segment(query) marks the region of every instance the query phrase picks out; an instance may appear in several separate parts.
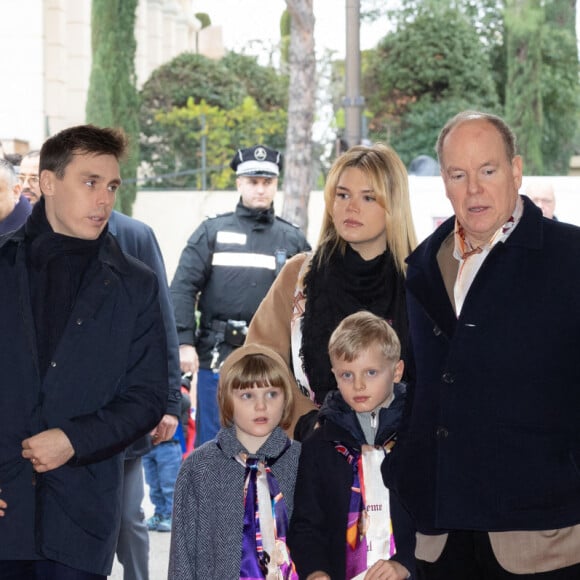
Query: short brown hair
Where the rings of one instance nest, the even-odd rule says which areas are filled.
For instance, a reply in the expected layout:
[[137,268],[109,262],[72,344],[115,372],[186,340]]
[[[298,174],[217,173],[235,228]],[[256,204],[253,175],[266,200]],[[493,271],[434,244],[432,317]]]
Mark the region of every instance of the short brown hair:
[[282,358],[276,353],[265,347],[257,345],[244,345],[232,353],[225,361],[220,373],[218,388],[218,401],[221,424],[226,427],[233,426],[233,405],[232,394],[234,390],[251,388],[255,386],[259,388],[274,387],[281,388],[284,394],[285,406],[280,425],[283,429],[287,429],[291,423],[294,406],[294,386],[288,367]]
[[329,341],[328,349],[331,360],[342,359],[351,362],[365,350],[374,345],[378,345],[386,358],[394,363],[400,361],[401,347],[400,342],[396,332],[386,320],[368,311],[360,311],[345,317],[332,334]]
[[54,173],[61,180],[64,176],[66,167],[72,160],[74,155],[85,155],[89,154],[100,155],[112,155],[119,161],[125,156],[128,143],[127,137],[122,129],[112,128],[103,128],[88,124],[75,126],[67,128],[47,139],[41,147],[39,163],[39,174],[44,170],[48,170]]

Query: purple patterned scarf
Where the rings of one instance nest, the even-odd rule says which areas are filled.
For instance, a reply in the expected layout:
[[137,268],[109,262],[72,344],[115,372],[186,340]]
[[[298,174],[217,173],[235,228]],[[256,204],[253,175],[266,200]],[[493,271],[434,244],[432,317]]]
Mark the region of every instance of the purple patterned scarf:
[[[239,459],[246,467],[244,510],[244,518],[240,580],[255,580],[269,578],[269,573],[276,572],[276,577],[285,580],[298,580],[298,576],[286,545],[286,538],[288,526],[288,516],[285,502],[277,481],[271,471],[271,466],[276,459],[260,464],[258,459],[254,457],[240,457]],[[271,555],[264,550],[262,532],[260,526],[260,512],[258,501],[259,471],[262,465],[267,481],[271,504],[265,509],[271,509],[274,526],[275,549]],[[289,440],[282,454],[286,451],[290,444]]]
[[345,578],[352,578],[367,570],[367,546],[365,525],[366,513],[364,501],[364,493],[362,487],[362,454],[358,451],[351,449],[339,442],[335,442],[335,448],[347,461],[353,469],[353,480],[349,507],[346,537],[346,573]]

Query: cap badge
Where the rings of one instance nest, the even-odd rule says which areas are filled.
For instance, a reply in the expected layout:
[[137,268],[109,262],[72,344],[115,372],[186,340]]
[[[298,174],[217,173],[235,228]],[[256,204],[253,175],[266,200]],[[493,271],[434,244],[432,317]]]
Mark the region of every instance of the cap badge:
[[259,147],[255,149],[254,154],[254,158],[259,161],[263,161],[267,158],[267,154],[266,150],[262,147]]

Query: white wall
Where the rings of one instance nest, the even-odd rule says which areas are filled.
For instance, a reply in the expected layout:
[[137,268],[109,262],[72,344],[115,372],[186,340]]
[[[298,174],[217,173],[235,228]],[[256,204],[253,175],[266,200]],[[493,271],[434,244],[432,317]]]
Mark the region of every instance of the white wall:
[[[53,134],[61,129],[85,122],[85,108],[91,68],[91,0],[0,0],[0,74],[4,82],[4,89],[0,95],[0,140],[18,139],[29,142],[31,148],[40,148],[46,133]],[[139,0],[136,27],[137,48],[136,65],[139,87],[148,78],[153,69],[184,51],[195,51],[195,34],[200,25],[194,17],[194,0]]]
[[0,95],[0,140],[20,139],[30,141],[36,146],[41,145],[44,135],[44,130],[43,49],[43,8],[41,0],[0,0],[0,74],[3,80],[3,89]]
[[[238,200],[238,192],[158,191],[143,191],[138,194],[133,213],[134,217],[147,223],[153,227],[157,236],[165,259],[169,280],[171,280],[178,263],[180,254],[189,236],[205,217],[233,210]],[[442,180],[438,177],[422,177],[410,176],[411,203],[414,222],[419,241],[427,237],[440,222],[451,215],[451,207],[445,195]],[[556,191],[556,216],[562,221],[580,225],[580,177],[565,177],[535,178],[525,177],[522,187],[522,193],[530,179],[552,181]],[[311,193],[309,208],[309,225],[307,237],[312,246],[316,243],[324,209],[321,191]],[[282,193],[275,198],[275,206],[280,213],[282,206]]]

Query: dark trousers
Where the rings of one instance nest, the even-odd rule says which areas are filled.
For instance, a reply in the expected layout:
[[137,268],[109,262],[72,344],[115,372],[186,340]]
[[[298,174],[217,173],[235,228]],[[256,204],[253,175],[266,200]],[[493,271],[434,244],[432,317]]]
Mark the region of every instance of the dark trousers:
[[124,464],[122,514],[116,553],[119,561],[123,567],[123,580],[149,580],[148,566],[149,562],[149,534],[141,505],[144,497],[144,483],[142,463],[141,457],[131,459],[125,459]]
[[500,566],[493,553],[487,532],[458,531],[450,533],[443,552],[438,560],[433,563],[417,560],[417,576],[419,580],[580,580],[580,564],[548,572],[533,574],[515,574],[508,572]]
[[60,563],[48,560],[2,560],[0,563],[0,578],[3,580],[106,580],[106,576],[91,573],[68,567]]

